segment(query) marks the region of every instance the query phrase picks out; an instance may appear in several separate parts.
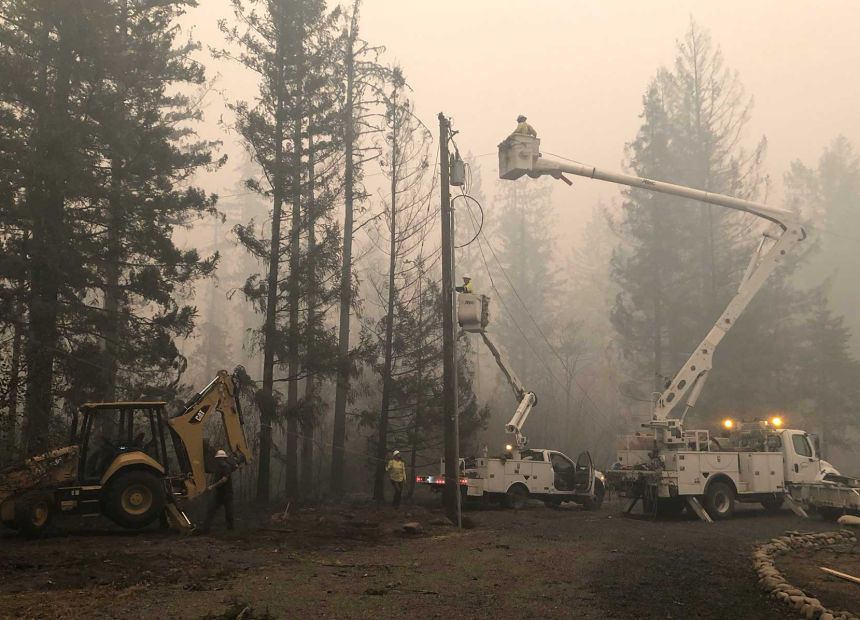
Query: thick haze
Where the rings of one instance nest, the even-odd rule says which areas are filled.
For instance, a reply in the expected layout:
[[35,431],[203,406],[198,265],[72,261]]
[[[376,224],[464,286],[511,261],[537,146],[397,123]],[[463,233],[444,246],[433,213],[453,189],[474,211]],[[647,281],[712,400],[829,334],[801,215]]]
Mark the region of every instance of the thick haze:
[[[544,150],[616,170],[624,160],[624,144],[633,138],[638,127],[642,94],[658,67],[674,61],[676,40],[685,34],[691,17],[708,30],[723,52],[727,66],[738,71],[742,83],[755,101],[747,139],[751,143],[764,134],[769,143],[766,165],[772,180],[769,204],[779,202],[783,175],[794,158],[814,165],[826,144],[841,133],[855,144],[860,143],[860,51],[856,29],[860,19],[860,3],[846,0],[822,3],[763,0],[752,3],[739,1],[517,2],[506,0],[365,0],[361,10],[362,37],[388,49],[384,59],[401,64],[414,91],[417,113],[434,129],[439,110],[452,116],[460,149],[480,156],[485,179],[496,175],[495,146],[513,128],[516,114],[525,113],[538,131]],[[555,198],[559,220],[573,229],[588,216],[597,200],[609,201],[618,195],[617,187],[576,179],[572,191],[559,184]],[[219,46],[223,40],[215,25],[218,18],[232,18],[228,0],[205,0],[186,18],[204,44]],[[247,99],[256,93],[254,79],[232,64],[207,61],[211,74],[222,73],[216,85],[236,98],[247,87]],[[235,180],[231,172],[238,160],[234,155],[231,166],[205,182],[210,190],[228,194]],[[207,118],[211,122],[221,114],[221,97],[213,92],[208,95]],[[238,154],[236,145],[226,144],[229,153]],[[224,135],[214,127],[211,135]]]
[[[500,201],[494,201],[498,143],[514,129],[517,114],[526,114],[542,141],[542,150],[611,170],[624,168],[626,144],[634,139],[640,126],[643,95],[659,68],[672,65],[677,55],[677,43],[689,30],[691,17],[721,50],[725,67],[737,73],[746,95],[755,101],[741,143],[752,149],[764,135],[768,143],[764,166],[770,180],[766,203],[780,206],[784,192],[783,177],[796,159],[815,169],[824,150],[839,134],[855,145],[860,144],[860,49],[855,28],[860,21],[860,2],[706,1],[603,2],[475,0],[364,0],[360,16],[361,37],[373,45],[385,46],[382,63],[401,65],[412,90],[417,114],[436,136],[438,111],[452,118],[460,153],[478,156],[487,212],[500,213]],[[252,100],[258,95],[257,77],[234,63],[213,60],[207,50],[200,54],[215,87],[204,95],[206,119],[203,136],[222,140],[231,162],[221,170],[198,180],[207,190],[221,194],[224,211],[243,201],[239,168],[246,159],[236,135],[227,130],[233,120],[224,100]],[[543,229],[556,237],[553,259],[560,268],[584,238],[581,233],[598,205],[618,202],[620,187],[574,177],[572,188],[555,182],[552,202],[555,211]],[[182,21],[207,48],[225,46],[216,21],[234,19],[229,0],[205,0]],[[618,387],[628,376],[623,372],[595,380],[608,391],[602,395],[607,410],[616,408]],[[813,232],[843,238],[842,245],[860,241],[860,232],[829,222],[827,227],[813,226]],[[206,225],[191,231],[185,242],[196,247],[212,242],[213,230]],[[600,315],[607,331],[611,301],[595,298],[587,306]],[[860,270],[860,253],[849,253],[839,267],[844,275]],[[848,325],[857,332],[852,304],[841,303],[834,310],[848,315]],[[376,181],[384,182],[374,164],[368,164],[366,181],[371,191]],[[647,401],[621,402],[645,417],[651,414]],[[501,419],[492,419],[487,434],[501,434]],[[496,415],[507,416],[509,402],[495,403]],[[357,267],[363,280],[374,267],[367,261]],[[493,383],[478,380],[479,392],[492,392]],[[523,341],[503,343],[510,350],[524,347]],[[488,286],[484,272],[478,273],[478,286]],[[860,340],[854,333],[853,348],[860,351]],[[610,281],[608,271],[598,276],[603,283]],[[608,261],[609,247],[597,253]],[[822,277],[801,285],[816,286]],[[227,228],[213,231],[217,240]],[[565,271],[562,280],[577,275]],[[232,308],[243,303],[235,296]],[[848,275],[841,286],[851,286]]]

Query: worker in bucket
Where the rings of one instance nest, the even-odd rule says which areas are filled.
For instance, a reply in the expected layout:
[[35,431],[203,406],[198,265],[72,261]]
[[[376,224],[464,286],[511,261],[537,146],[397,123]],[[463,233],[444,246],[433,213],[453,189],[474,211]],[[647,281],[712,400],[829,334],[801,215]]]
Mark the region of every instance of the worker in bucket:
[[406,469],[399,450],[394,450],[392,457],[386,465],[386,471],[388,471],[390,480],[394,491],[394,496],[392,502],[392,506],[397,510],[400,505],[403,487],[406,479]]
[[223,506],[228,530],[234,530],[233,493],[231,476],[236,467],[225,450],[218,450],[215,455],[215,462],[214,469],[216,477],[215,481],[207,487],[207,491],[213,491],[207,510],[203,525],[200,531],[205,534],[209,532],[216,512]]
[[519,134],[534,137],[537,135],[535,130],[527,121],[527,117],[523,115],[519,115],[517,118],[517,126],[513,134]]
[[462,279],[463,279],[463,285],[455,288],[456,292],[463,293],[473,294],[473,288],[470,275],[464,275]]

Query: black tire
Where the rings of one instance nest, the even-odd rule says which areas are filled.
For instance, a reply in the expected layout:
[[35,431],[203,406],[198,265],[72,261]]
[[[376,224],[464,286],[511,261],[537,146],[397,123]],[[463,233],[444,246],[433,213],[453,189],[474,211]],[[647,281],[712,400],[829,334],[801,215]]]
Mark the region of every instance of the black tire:
[[54,510],[52,497],[49,493],[41,492],[29,492],[14,501],[14,523],[13,527],[28,537],[38,537],[45,533],[52,521]]
[[506,494],[506,507],[516,510],[521,510],[526,506],[529,498],[529,493],[527,488],[522,484],[518,483],[509,488]]
[[595,481],[595,485],[593,495],[586,498],[582,504],[585,509],[589,511],[595,511],[601,508],[605,495],[605,488],[600,481]]
[[845,512],[841,508],[825,507],[819,507],[817,510],[818,514],[826,521],[836,522]]
[[784,501],[784,497],[780,495],[776,495],[765,499],[760,502],[762,506],[766,511],[770,513],[774,513],[778,511],[783,507]]
[[132,470],[116,474],[108,483],[103,493],[105,514],[119,526],[130,529],[139,529],[147,526],[159,519],[165,508],[165,491],[161,478],[155,473],[143,470]]
[[734,512],[735,504],[735,493],[733,487],[725,481],[714,481],[707,487],[704,498],[704,507],[713,520],[723,520],[731,518]]

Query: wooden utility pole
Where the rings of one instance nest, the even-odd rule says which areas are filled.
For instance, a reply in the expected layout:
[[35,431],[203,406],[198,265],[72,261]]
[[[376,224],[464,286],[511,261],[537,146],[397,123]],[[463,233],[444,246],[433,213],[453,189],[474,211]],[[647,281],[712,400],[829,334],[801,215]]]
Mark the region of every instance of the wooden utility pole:
[[450,138],[450,121],[440,112],[438,116],[440,133],[439,137],[441,186],[441,209],[442,245],[441,249],[443,313],[443,402],[445,457],[445,473],[444,504],[448,517],[461,526],[459,478],[459,441],[456,372],[456,344],[454,336],[454,288],[453,281],[454,269],[453,224],[450,195],[448,142]]

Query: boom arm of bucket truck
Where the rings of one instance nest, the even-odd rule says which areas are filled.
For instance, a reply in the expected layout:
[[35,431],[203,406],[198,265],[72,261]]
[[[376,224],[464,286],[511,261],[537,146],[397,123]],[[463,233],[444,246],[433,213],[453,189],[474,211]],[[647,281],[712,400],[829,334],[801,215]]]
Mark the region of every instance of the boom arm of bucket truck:
[[502,371],[512,388],[519,403],[515,413],[505,427],[506,432],[514,434],[517,449],[522,450],[527,444],[527,437],[521,432],[532,409],[537,403],[537,398],[535,393],[527,390],[513,372],[509,369],[495,344],[486,332],[482,330],[481,335],[484,342],[493,355],[497,364]]
[[528,391],[516,375],[509,367],[500,351],[488,334],[485,330],[488,320],[488,314],[487,307],[489,300],[486,296],[466,293],[460,293],[458,297],[458,322],[465,332],[480,333],[485,344],[490,351],[513,391],[518,404],[517,408],[511,419],[505,426],[505,430],[515,436],[515,443],[518,450],[523,449],[527,444],[527,437],[521,432],[532,409],[537,403],[537,397],[534,392]]
[[[554,161],[543,157],[540,152],[540,141],[537,137],[514,133],[499,144],[499,172],[502,179],[513,180],[525,175],[535,178],[546,175],[567,181],[562,175],[566,173],[695,200],[753,214],[778,225],[780,231],[773,235],[765,233],[746,269],[736,293],[709,332],[656,400],[651,421],[648,426],[662,431],[664,441],[669,444],[683,442],[682,424],[685,416],[698,400],[712,367],[713,352],[772,272],[784,261],[786,256],[807,236],[797,215],[789,211],[749,201],[696,189],[619,173],[608,172],[579,163]],[[668,417],[683,402],[683,411],[679,417],[673,418]]]

